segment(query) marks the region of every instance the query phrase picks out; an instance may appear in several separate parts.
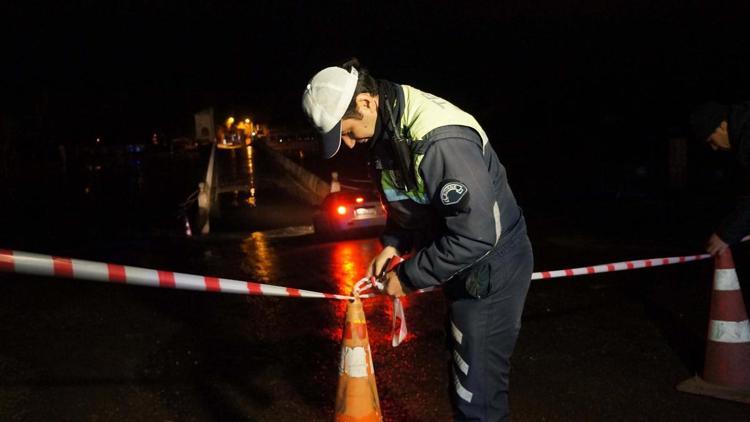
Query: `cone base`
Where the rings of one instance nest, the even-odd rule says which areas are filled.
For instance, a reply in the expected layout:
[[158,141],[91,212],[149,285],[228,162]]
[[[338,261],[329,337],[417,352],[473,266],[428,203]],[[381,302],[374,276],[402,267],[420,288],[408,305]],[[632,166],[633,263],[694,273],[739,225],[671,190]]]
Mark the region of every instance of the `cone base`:
[[741,390],[750,390],[750,343],[731,343],[717,342],[709,340],[706,347],[705,365],[701,376],[704,381],[713,384]]
[[720,399],[750,404],[750,389],[740,389],[718,385],[707,382],[698,376],[696,376],[678,384],[675,388],[679,391],[694,394],[708,396]]

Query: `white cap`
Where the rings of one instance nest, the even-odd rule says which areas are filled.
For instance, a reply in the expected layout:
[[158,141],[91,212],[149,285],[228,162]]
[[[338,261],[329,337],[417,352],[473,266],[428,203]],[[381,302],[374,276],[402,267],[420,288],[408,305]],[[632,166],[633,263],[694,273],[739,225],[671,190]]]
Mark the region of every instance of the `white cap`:
[[341,144],[341,121],[354,95],[358,79],[358,71],[352,67],[351,72],[339,67],[329,67],[317,73],[308,83],[302,98],[302,108],[322,137],[322,154],[324,158],[332,158],[338,151]]

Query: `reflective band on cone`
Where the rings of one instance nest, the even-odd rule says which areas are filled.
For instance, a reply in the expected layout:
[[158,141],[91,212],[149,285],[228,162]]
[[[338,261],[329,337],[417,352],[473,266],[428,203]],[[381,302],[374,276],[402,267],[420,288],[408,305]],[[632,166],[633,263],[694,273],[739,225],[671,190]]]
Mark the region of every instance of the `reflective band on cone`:
[[677,386],[677,390],[746,403],[750,403],[750,324],[731,255],[731,250],[727,250],[715,258],[715,270],[704,367],[702,376],[687,380]]
[[709,328],[709,333],[708,340],[723,343],[746,343],[750,342],[750,321],[745,320],[740,322],[728,321],[711,321]]
[[367,331],[364,311],[360,299],[348,302],[343,334],[341,358],[339,369],[339,378],[335,408],[335,420],[343,422],[380,422],[382,419]]
[[714,277],[714,290],[721,291],[731,291],[740,290],[740,287],[737,275],[735,269],[716,269]]

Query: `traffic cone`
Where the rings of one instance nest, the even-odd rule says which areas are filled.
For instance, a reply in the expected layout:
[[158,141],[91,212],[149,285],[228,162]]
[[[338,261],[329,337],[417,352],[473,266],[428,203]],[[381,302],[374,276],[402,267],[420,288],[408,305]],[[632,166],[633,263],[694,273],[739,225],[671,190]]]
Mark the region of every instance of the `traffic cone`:
[[357,298],[348,303],[343,335],[341,359],[339,367],[339,379],[337,391],[335,410],[335,422],[380,422],[382,419],[366,325],[362,302]]
[[697,376],[683,382],[676,387],[679,391],[710,396],[728,400],[750,403],[750,324],[732,257],[731,250],[727,249],[715,258],[715,268],[704,370],[702,377]]

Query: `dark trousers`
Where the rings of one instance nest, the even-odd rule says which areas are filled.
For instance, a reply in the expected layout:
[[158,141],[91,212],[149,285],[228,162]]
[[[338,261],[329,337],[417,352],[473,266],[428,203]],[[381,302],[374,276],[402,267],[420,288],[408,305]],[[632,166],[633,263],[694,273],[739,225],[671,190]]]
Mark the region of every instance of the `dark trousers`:
[[[445,289],[449,300],[448,338],[452,357],[451,368],[451,391],[455,421],[506,421],[509,417],[508,399],[510,360],[521,326],[521,318],[533,266],[533,256],[530,242],[524,231],[506,245],[491,252],[484,260],[472,267],[471,274],[448,283],[451,287]],[[477,294],[477,284],[482,285],[487,281],[485,294]],[[473,284],[466,281],[473,277]]]

